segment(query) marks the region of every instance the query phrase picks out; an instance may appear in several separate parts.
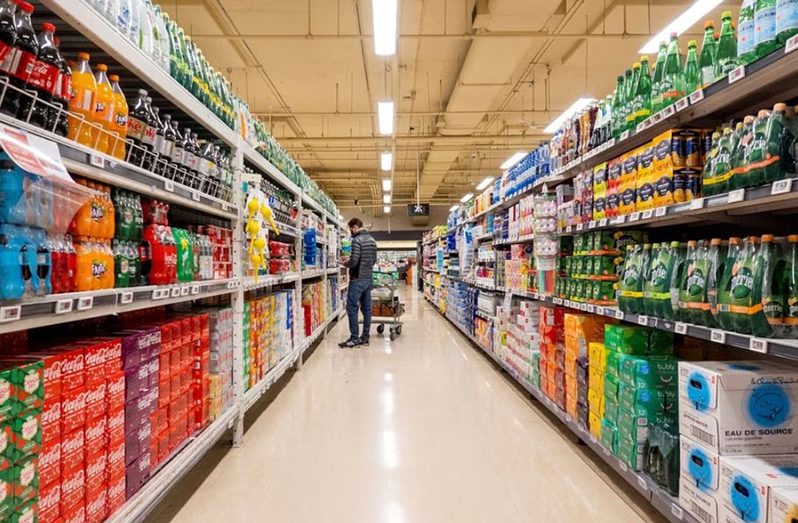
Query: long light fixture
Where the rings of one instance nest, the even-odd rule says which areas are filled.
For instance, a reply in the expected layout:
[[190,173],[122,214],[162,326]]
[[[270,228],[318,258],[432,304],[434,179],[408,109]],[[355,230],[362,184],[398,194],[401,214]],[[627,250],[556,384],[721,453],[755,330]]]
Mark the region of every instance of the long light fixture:
[[582,110],[595,100],[593,97],[581,97],[574,102],[571,106],[562,113],[544,129],[544,133],[556,133],[564,123],[575,114]]
[[459,207],[459,205],[455,204],[449,209],[451,213],[452,212],[456,211]]
[[392,199],[391,194],[384,194],[383,197],[383,203],[387,205],[388,204],[390,204]]
[[508,169],[512,167],[525,157],[527,153],[522,151],[520,151],[515,153],[506,160],[501,164],[500,168],[504,170]]
[[398,0],[372,0],[373,27],[374,31],[375,54],[379,56],[391,56],[396,54],[397,42],[398,8]]
[[392,167],[393,154],[390,152],[382,152],[380,158],[381,171],[390,171]]
[[465,203],[469,201],[473,198],[473,194],[471,193],[469,193],[465,195],[460,199],[461,203]]
[[380,135],[392,135],[394,128],[394,102],[390,99],[386,98],[378,101],[378,124]]
[[392,180],[389,178],[383,178],[382,181],[382,186],[383,192],[390,192],[392,187]]
[[390,214],[391,210],[391,206],[389,205],[385,205],[383,208],[384,213],[386,214]]
[[492,177],[488,177],[484,179],[476,186],[476,191],[481,191],[488,187],[490,184],[495,179]]
[[723,0],[697,0],[686,10],[652,38],[640,49],[639,53],[655,53],[658,51],[660,42],[665,41],[667,42],[671,33],[675,33],[680,35],[702,19],[705,15],[722,3]]

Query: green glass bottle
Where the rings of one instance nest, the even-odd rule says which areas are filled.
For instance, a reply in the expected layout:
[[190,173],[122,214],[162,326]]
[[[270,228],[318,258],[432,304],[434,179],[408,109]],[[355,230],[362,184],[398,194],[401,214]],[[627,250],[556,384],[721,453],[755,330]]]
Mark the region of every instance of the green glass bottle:
[[715,80],[717,81],[726,77],[730,71],[738,66],[737,43],[731,21],[732,17],[731,11],[723,11],[721,30],[717,47],[717,56],[715,66]]
[[662,109],[662,105],[661,84],[664,73],[664,69],[667,52],[667,42],[661,42],[659,47],[652,80],[652,112],[655,113]]
[[688,50],[685,65],[684,78],[685,94],[689,94],[703,87],[701,72],[699,66],[697,52],[696,53],[697,43],[694,39],[688,42]]
[[756,0],[754,17],[755,21],[755,28],[754,32],[756,57],[761,58],[768,55],[780,47],[776,35],[776,0]]
[[755,6],[756,0],[743,0],[740,10],[738,21],[738,31],[737,40],[739,64],[747,65],[756,59],[755,18]]
[[683,69],[681,55],[678,44],[678,38],[676,33],[672,33],[668,47],[663,76],[661,92],[662,98],[662,107],[665,108],[673,104],[684,96],[684,82]]
[[626,84],[627,89],[625,94],[627,102],[625,129],[633,133],[635,127],[634,122],[635,115],[634,111],[635,97],[637,90],[637,86],[639,82],[640,72],[640,62],[636,62],[633,64],[631,81],[627,86]]
[[634,122],[635,126],[648,118],[651,114],[651,80],[648,56],[641,56],[640,67],[640,73],[637,86],[634,104],[634,109],[635,113]]
[[704,25],[705,31],[701,52],[699,59],[699,65],[703,88],[711,85],[715,80],[715,65],[717,50],[717,44],[714,37],[714,22],[711,20],[707,20]]
[[615,140],[617,140],[625,128],[625,120],[623,116],[625,103],[624,96],[625,88],[624,86],[625,78],[624,74],[617,77],[616,91],[613,103],[612,128],[612,135]]

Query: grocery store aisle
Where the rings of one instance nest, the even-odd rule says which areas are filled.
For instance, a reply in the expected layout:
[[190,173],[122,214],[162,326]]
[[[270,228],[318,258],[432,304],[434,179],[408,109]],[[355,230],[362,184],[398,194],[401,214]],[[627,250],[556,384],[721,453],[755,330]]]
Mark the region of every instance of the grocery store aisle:
[[[251,427],[240,450],[218,451],[221,458],[215,468],[201,464],[149,520],[201,523],[207,521],[240,521],[385,523],[461,521],[465,522],[596,521],[648,522],[620,496],[619,488],[606,483],[592,461],[582,457],[582,450],[564,437],[504,377],[416,292],[408,292],[404,334],[393,343],[375,337],[367,350],[340,350],[335,344],[347,334],[342,321]],[[202,483],[195,492],[187,492],[187,487]]]

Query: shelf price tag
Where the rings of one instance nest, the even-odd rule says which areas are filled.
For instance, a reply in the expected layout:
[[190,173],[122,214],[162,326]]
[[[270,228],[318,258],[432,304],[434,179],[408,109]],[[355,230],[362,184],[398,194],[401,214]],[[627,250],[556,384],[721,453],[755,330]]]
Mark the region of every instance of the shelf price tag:
[[579,308],[581,311],[586,312],[587,310],[587,304],[585,303],[581,303],[579,306]]
[[584,227],[584,224],[582,223],[580,223],[576,225],[576,230],[578,231],[582,231]]
[[19,320],[21,317],[21,306],[17,305],[15,306],[0,307],[0,323],[15,321]]
[[768,349],[768,340],[760,338],[755,337],[751,337],[749,341],[749,350],[756,352],[763,353],[767,353]]
[[604,307],[600,306],[596,306],[595,309],[595,313],[602,316],[605,314],[605,310]]
[[704,198],[696,198],[690,201],[690,208],[691,210],[695,210],[702,209],[704,206]]
[[787,193],[791,190],[792,184],[792,179],[784,179],[773,182],[771,190],[771,195],[775,195]]
[[671,512],[677,519],[682,520],[684,515],[683,510],[677,503],[671,503]]
[[667,213],[667,208],[666,206],[662,206],[655,209],[654,214],[657,217],[662,217],[666,215]]
[[640,218],[641,213],[639,212],[634,212],[629,215],[629,219],[628,220],[629,222],[638,221]]
[[124,305],[132,303],[133,299],[133,293],[128,291],[129,292],[124,292],[120,295],[119,302],[120,304]]
[[587,304],[586,307],[586,312],[593,313],[595,312],[595,307],[591,304]]
[[694,104],[702,100],[703,100],[704,96],[703,89],[698,89],[689,95],[689,102],[690,104]]
[[663,118],[667,118],[674,115],[676,111],[675,106],[671,105],[667,107],[662,111],[663,115]]
[[687,323],[677,322],[674,325],[674,332],[678,334],[682,334],[683,335],[687,333]]
[[588,223],[588,228],[591,229],[595,228],[596,226],[596,221],[594,220],[590,220],[589,225]]
[[619,225],[625,223],[626,219],[626,215],[620,215],[614,218],[609,222],[614,225]]
[[623,320],[625,316],[623,311],[619,310],[615,310],[614,315],[614,317],[618,320]]
[[73,310],[73,299],[63,299],[57,301],[55,307],[55,314],[57,315],[69,313]]
[[791,53],[792,52],[798,48],[798,35],[794,35],[786,41],[785,46],[785,54]]
[[105,168],[105,160],[103,157],[96,154],[91,154],[89,158],[89,160],[90,164],[101,169]]
[[722,330],[712,329],[710,333],[710,340],[714,342],[723,344],[726,340],[726,332]]
[[183,297],[187,296],[189,295],[190,287],[188,286],[184,286],[180,288],[180,296]]
[[649,209],[641,212],[641,219],[645,220],[647,219],[651,219],[653,216],[653,209]]
[[658,123],[662,120],[662,116],[661,112],[656,112],[652,117],[654,123]]
[[164,190],[168,192],[174,192],[175,188],[174,183],[172,180],[165,180],[164,183]]
[[741,65],[730,71],[728,77],[728,82],[730,85],[740,80],[745,77],[745,66]]
[[745,197],[745,188],[741,189],[737,189],[729,192],[728,194],[727,203],[735,203],[743,201]]
[[646,316],[640,315],[642,316],[638,316],[637,321],[638,324],[642,326],[648,326],[648,316]]
[[570,225],[568,225],[565,230],[566,230],[567,233],[571,233],[573,231],[573,227]]
[[77,306],[77,311],[84,311],[89,310],[93,308],[93,304],[94,296],[89,296],[87,297],[82,297],[78,299]]
[[598,223],[599,227],[606,227],[608,222],[608,219],[606,218],[602,218]]
[[689,106],[689,98],[687,97],[683,97],[676,102],[675,107],[676,111],[679,112],[685,109]]
[[174,287],[170,289],[170,295],[172,298],[179,297],[180,295],[180,288],[178,287]]
[[[169,296],[169,290],[167,289],[157,289],[152,292],[151,300],[155,301],[160,300],[165,298]],[[166,294],[165,296],[164,294],[164,290]]]
[[619,138],[619,141],[627,140],[630,134],[629,130],[626,130],[622,132]]

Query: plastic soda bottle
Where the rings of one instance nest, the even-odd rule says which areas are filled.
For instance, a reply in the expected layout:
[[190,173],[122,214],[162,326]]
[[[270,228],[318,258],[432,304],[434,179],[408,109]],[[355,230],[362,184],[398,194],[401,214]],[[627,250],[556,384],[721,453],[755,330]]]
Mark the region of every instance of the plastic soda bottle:
[[786,300],[786,304],[784,314],[785,318],[784,321],[785,325],[788,330],[787,335],[792,338],[798,338],[798,235],[790,235],[788,238],[788,243],[787,264],[785,270],[786,290],[785,288]]
[[109,154],[121,160],[125,160],[126,156],[126,142],[128,119],[128,106],[124,95],[119,84],[119,77],[116,75],[109,75],[108,78],[111,83],[113,99],[113,110],[110,129],[113,134],[110,139]]
[[98,138],[96,148],[99,151],[108,154],[111,152],[111,142],[110,138],[113,131],[114,105],[114,98],[113,89],[107,75],[108,66],[104,64],[98,64],[95,79],[97,87],[97,93],[95,99],[94,122],[102,128],[97,130],[97,134]]
[[738,24],[738,33],[737,40],[739,63],[746,65],[752,62],[756,59],[756,32],[755,9],[756,0],[743,0],[739,13]]
[[70,100],[70,112],[78,114],[81,118],[72,115],[68,116],[68,137],[81,144],[92,148],[96,142],[96,134],[95,129],[92,125],[94,114],[97,92],[96,81],[89,65],[89,53],[78,53],[79,61],[72,70],[72,86],[73,94]]
[[624,75],[618,75],[615,94],[613,101],[612,120],[612,137],[617,140],[623,131],[623,127],[621,124],[620,115],[623,110]]
[[715,66],[717,50],[717,43],[714,37],[714,24],[712,20],[709,20],[704,23],[705,32],[699,59],[699,65],[701,78],[703,87],[711,85],[715,80]]
[[[38,101],[33,105],[30,122],[34,124],[54,131],[56,121],[52,117],[52,111],[49,106],[38,102],[55,103],[54,96],[60,89],[60,65],[62,60],[54,39],[55,26],[50,23],[44,23],[41,31],[37,38],[37,58],[32,64],[32,69],[28,78],[28,89],[36,91]],[[34,100],[29,97],[22,97],[20,115],[25,116]]]
[[750,186],[748,178],[748,164],[749,162],[748,155],[754,135],[754,116],[749,115],[744,118],[742,123],[738,123],[738,129],[742,126],[739,138],[736,143],[736,148],[732,155],[733,177],[729,188],[746,188]]
[[759,299],[755,300],[754,291],[757,263],[757,254],[759,243],[759,238],[753,236],[746,239],[743,247],[739,252],[737,259],[733,264],[729,284],[727,301],[722,302],[728,309],[732,321],[733,331],[745,334],[752,334],[752,316],[757,310],[761,310],[761,304]]
[[726,330],[735,330],[735,324],[733,315],[730,308],[732,300],[731,289],[732,279],[736,270],[736,265],[739,257],[742,251],[740,238],[734,237],[729,239],[729,243],[723,268],[722,276],[717,291],[717,320],[721,327]]
[[718,294],[724,270],[726,257],[723,249],[722,242],[719,238],[715,238],[710,241],[710,245],[709,249],[706,253],[707,265],[707,299],[709,307],[708,313],[704,316],[706,321],[704,325],[710,327],[714,327],[718,326]]
[[[15,46],[16,40],[15,15],[17,8],[17,4],[12,0],[0,0],[0,75],[9,78],[9,82],[14,85],[18,82],[13,75],[15,71],[15,59],[17,55]],[[13,116],[17,114],[19,107],[18,93],[8,89],[0,105],[0,112]]]
[[755,5],[755,13],[754,17],[755,21],[754,36],[756,57],[761,58],[778,49],[779,45],[776,36],[776,0],[756,0]]
[[[32,5],[26,2],[18,2],[18,8],[15,20],[16,39],[15,43],[17,56],[15,58],[15,70],[13,76],[12,85],[20,89],[36,89],[28,83],[35,68],[38,52],[38,40],[32,26],[31,15],[34,9]],[[43,112],[39,110],[36,115],[32,114],[33,100],[30,95],[16,92],[19,100],[19,109],[16,117],[27,122],[30,115],[30,122],[43,127],[40,116]],[[46,122],[46,115],[44,121]]]
[[760,299],[761,307],[756,307],[751,319],[752,327],[752,333],[756,336],[772,336],[783,337],[785,333],[784,321],[786,300],[785,291],[786,284],[785,277],[786,260],[783,255],[780,245],[775,243],[773,235],[762,235],[761,246],[757,254],[756,275],[753,291],[754,300]]
[[716,153],[713,158],[710,175],[709,177],[705,177],[703,190],[705,195],[709,196],[723,193],[729,191],[729,184],[733,174],[732,167],[732,152],[734,148],[732,140],[732,129],[726,126],[718,142]]

